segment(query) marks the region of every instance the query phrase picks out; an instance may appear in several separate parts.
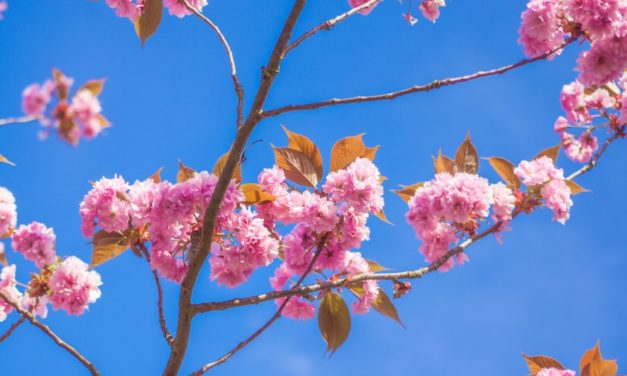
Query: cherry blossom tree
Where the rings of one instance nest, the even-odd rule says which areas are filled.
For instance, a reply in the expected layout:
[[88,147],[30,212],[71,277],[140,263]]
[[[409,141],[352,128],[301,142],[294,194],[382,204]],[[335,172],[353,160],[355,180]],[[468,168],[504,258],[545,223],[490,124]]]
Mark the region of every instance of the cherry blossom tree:
[[[469,260],[467,249],[486,237],[494,236],[500,243],[503,232],[512,230],[516,218],[546,208],[552,211],[554,222],[568,223],[573,196],[587,191],[574,180],[593,169],[611,144],[624,139],[627,120],[627,2],[623,0],[531,0],[522,12],[519,41],[527,58],[498,68],[412,85],[398,91],[268,107],[266,103],[284,60],[295,48],[306,48],[307,40],[357,16],[365,17],[384,6],[400,6],[378,0],[348,0],[345,12],[327,20],[299,36],[293,33],[307,0],[294,0],[262,72],[258,88],[245,90],[239,79],[234,52],[218,25],[205,15],[207,0],[105,0],[116,16],[128,19],[145,49],[150,47],[149,38],[155,38],[164,13],[180,18],[193,16],[212,30],[224,49],[236,99],[236,133],[229,149],[210,170],[196,171],[180,161],[176,182],[162,179],[160,170],[143,180],[129,181],[118,175],[94,180],[79,207],[82,235],[94,246],[90,265],[75,256],[57,255],[55,230],[37,222],[23,224],[18,221],[18,204],[9,187],[0,187],[0,237],[39,270],[24,281],[6,255],[0,241],[0,322],[16,317],[0,338],[2,342],[28,320],[96,375],[99,368],[43,323],[49,308],[81,316],[101,297],[98,266],[129,250],[150,265],[158,295],[158,323],[170,352],[162,374],[178,375],[187,352],[195,316],[273,301],[277,311],[257,330],[234,345],[231,350],[201,366],[192,375],[200,375],[229,360],[283,317],[298,320],[316,319],[328,353],[335,353],[347,339],[351,329],[351,316],[376,312],[402,324],[393,301],[411,292],[411,283],[435,272],[448,272]],[[564,113],[553,124],[556,137],[532,158],[512,163],[506,157],[480,155],[469,134],[458,136],[462,141],[450,157],[440,151],[433,159],[434,174],[406,177],[417,182],[392,191],[407,204],[406,222],[415,232],[418,250],[426,265],[412,270],[389,272],[361,248],[370,238],[370,221],[389,221],[384,211],[384,174],[375,163],[379,146],[365,144],[363,135],[348,136],[337,141],[326,159],[312,139],[283,127],[288,145],[273,148],[275,163],[260,172],[256,181],[244,182],[241,172],[253,131],[263,122],[286,113],[368,102],[384,101],[506,73],[539,61],[553,59],[575,42],[586,47],[574,63],[579,78],[564,85],[560,98]],[[0,126],[39,121],[41,139],[54,135],[75,147],[81,139],[93,139],[109,126],[98,97],[105,85],[102,79],[90,80],[72,91],[74,80],[55,68],[50,79],[26,86],[22,94],[23,116],[0,119]],[[260,294],[220,301],[195,302],[192,292],[210,282],[230,289],[244,284],[259,268],[273,268],[268,287],[259,286]],[[398,11],[410,26],[420,17],[435,22],[446,14],[445,0],[405,1]],[[583,355],[578,369],[581,375],[617,375],[617,362],[603,359],[598,344]],[[541,376],[571,376],[576,373],[549,356],[524,356],[531,374]],[[177,322],[168,324],[163,307],[163,279],[180,285]],[[557,165],[559,151],[581,166],[568,174]],[[491,181],[479,175],[479,163],[490,165],[502,181]],[[199,280],[201,268],[209,268],[211,282]],[[0,18],[9,16],[7,2],[0,2]],[[0,162],[11,165],[10,156],[0,155]],[[246,107],[247,94],[254,100]]]

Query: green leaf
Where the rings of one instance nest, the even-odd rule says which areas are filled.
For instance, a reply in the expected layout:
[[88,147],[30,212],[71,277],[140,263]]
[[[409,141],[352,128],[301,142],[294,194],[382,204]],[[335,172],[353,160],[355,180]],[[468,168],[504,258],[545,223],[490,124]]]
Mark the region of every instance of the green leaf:
[[327,345],[327,350],[333,354],[344,342],[348,337],[351,327],[351,317],[347,306],[341,296],[331,291],[323,298],[319,308],[318,321],[320,332]]
[[162,18],[163,6],[162,0],[146,0],[144,3],[144,9],[141,15],[136,19],[134,24],[136,33],[140,40],[143,47],[146,40],[155,33],[159,26]]

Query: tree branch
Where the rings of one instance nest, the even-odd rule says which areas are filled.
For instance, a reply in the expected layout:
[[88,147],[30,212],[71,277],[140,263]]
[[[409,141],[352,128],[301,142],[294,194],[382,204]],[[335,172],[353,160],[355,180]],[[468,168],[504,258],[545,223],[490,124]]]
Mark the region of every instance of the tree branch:
[[70,353],[88,369],[92,375],[96,376],[100,374],[93,364],[90,362],[76,350],[71,346],[65,342],[58,336],[47,326],[36,319],[33,315],[16,303],[11,300],[3,291],[0,291],[0,297],[13,307],[18,312],[32,324],[38,328],[51,338],[56,344]]
[[237,99],[237,128],[241,127],[243,123],[244,90],[237,75],[236,66],[231,48],[226,38],[217,25],[190,4],[188,0],[182,0],[186,8],[209,26],[216,34],[224,48],[228,58],[230,67],[230,73]]
[[173,336],[169,332],[163,309],[163,293],[161,285],[159,276],[155,270],[150,267],[150,256],[144,244],[140,244],[140,248],[148,263],[149,267],[154,278],[157,289],[158,295],[158,303],[157,301],[159,319],[160,327],[164,338],[167,344],[171,347],[174,340]]
[[286,55],[293,49],[299,46],[302,42],[311,37],[317,33],[323,30],[329,31],[330,30],[339,23],[343,21],[362,10],[377,4],[384,0],[370,0],[357,7],[353,8],[349,11],[342,14],[334,18],[328,20],[322,23],[310,30],[305,33],[299,37],[294,41],[287,46],[284,55]]
[[0,335],[0,343],[9,338],[16,328],[17,329],[25,320],[24,316],[21,316],[16,322],[15,321],[1,337]]
[[[250,336],[220,358],[212,362],[207,364],[197,371],[191,374],[191,376],[199,376],[203,374],[207,371],[227,361],[234,355],[245,347],[258,337],[276,321],[281,317],[283,311],[290,300],[295,295],[288,295],[281,304],[273,316],[261,327]],[[304,280],[311,272],[315,263],[319,257],[328,237],[329,233],[326,233],[319,242],[314,256],[306,269],[292,289],[298,289]]]
[[296,0],[285,23],[269,59],[267,66],[262,69],[262,78],[250,111],[245,121],[238,130],[230,151],[223,171],[218,180],[208,207],[204,215],[201,236],[198,245],[192,245],[197,251],[193,256],[186,274],[181,284],[179,300],[179,311],[176,336],[168,362],[164,371],[164,375],[169,376],[177,375],[187,349],[193,315],[191,299],[194,286],[200,271],[207,258],[213,238],[218,213],[223,199],[235,169],[240,162],[242,153],[247,141],[256,125],[262,120],[262,110],[274,80],[278,74],[281,61],[286,47],[289,42],[295,25],[304,7],[306,0]]
[[16,117],[0,119],[0,127],[1,127],[12,124],[28,123],[40,119],[40,116],[24,116],[22,117]]
[[417,85],[401,90],[388,93],[369,96],[360,96],[345,98],[332,98],[327,100],[305,104],[289,105],[275,109],[264,111],[263,117],[266,118],[272,117],[289,112],[305,110],[312,110],[324,107],[357,103],[362,103],[386,100],[392,100],[399,97],[419,92],[425,92],[441,88],[445,86],[449,86],[485,77],[502,74],[520,67],[545,59],[556,52],[562,49],[569,44],[577,40],[578,36],[574,35],[559,46],[546,53],[536,57],[522,60],[514,64],[507,65],[499,68],[486,71],[479,71],[472,74],[440,80],[436,80],[424,85]]
[[[370,280],[388,280],[395,281],[405,279],[419,279],[437,269],[452,257],[462,252],[476,241],[499,229],[502,223],[498,222],[485,231],[470,238],[450,250],[443,256],[428,266],[414,270],[392,273],[366,273],[349,278],[343,278],[332,281],[304,286],[281,291],[273,291],[254,296],[232,299],[224,301],[196,304],[192,307],[196,314],[214,311],[221,311],[232,308],[258,304],[263,302],[296,295],[303,296],[314,292],[349,286]],[[620,138],[625,137],[624,125],[613,134],[595,154],[591,161],[567,177],[566,180],[572,180],[594,168],[611,143]],[[516,212],[513,217],[521,213]]]

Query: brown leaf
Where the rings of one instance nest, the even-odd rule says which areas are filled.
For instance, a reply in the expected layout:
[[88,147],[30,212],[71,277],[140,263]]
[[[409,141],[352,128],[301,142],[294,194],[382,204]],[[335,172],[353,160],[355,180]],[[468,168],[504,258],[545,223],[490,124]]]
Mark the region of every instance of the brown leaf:
[[180,161],[179,162],[179,169],[177,175],[177,183],[180,183],[188,180],[194,177],[195,175],[195,170],[186,166]]
[[56,89],[59,97],[59,101],[65,101],[68,97],[68,89],[67,85],[61,84],[59,83],[62,83],[62,79],[64,75],[61,71],[55,68],[53,68],[53,78],[56,84]]
[[381,220],[386,223],[392,225],[392,222],[390,222],[383,210],[382,208],[381,210],[375,213],[374,215]]
[[523,353],[523,356],[529,368],[531,376],[535,376],[542,368],[555,368],[561,370],[565,369],[563,365],[557,360],[547,356],[528,356]]
[[316,187],[318,180],[314,165],[305,154],[300,151],[288,148],[279,148],[273,147],[275,154],[275,162],[277,166],[284,170],[286,177],[296,183],[305,186]]
[[148,179],[152,179],[154,183],[160,183],[161,181],[161,173],[163,169],[163,167],[160,167],[156,172],[151,175]]
[[376,301],[371,305],[375,310],[383,315],[392,319],[404,327],[404,325],[400,319],[399,315],[396,308],[388,296],[383,290],[379,288],[379,293]]
[[433,157],[435,174],[447,172],[451,174],[455,174],[456,168],[455,162],[448,157],[441,153],[441,150],[439,150],[437,158]]
[[274,201],[275,197],[267,193],[262,190],[259,184],[248,183],[240,186],[240,188],[244,195],[245,199],[244,204],[249,205]]
[[162,0],[146,0],[144,3],[144,9],[142,14],[136,19],[134,24],[136,33],[141,41],[142,47],[147,39],[156,32],[161,22],[163,5]]
[[4,268],[5,267],[9,265],[8,260],[6,256],[6,253],[4,249],[0,249],[0,266],[1,264]]
[[16,165],[1,154],[0,155],[0,163],[4,163],[14,166]]
[[[213,174],[219,177],[222,173],[226,164],[228,158],[229,152],[227,152],[220,157],[214,166],[213,170]],[[240,183],[242,179],[241,166],[238,161],[238,163],[233,173],[232,179],[235,179],[236,182]]]
[[472,174],[477,174],[478,170],[479,162],[478,154],[476,149],[471,140],[469,134],[467,134],[465,139],[459,147],[456,153],[455,158],[455,163],[457,167],[457,172],[464,172]]
[[543,156],[546,156],[550,158],[555,163],[557,159],[561,147],[560,145],[556,145],[556,146],[551,147],[544,150],[537,154],[533,159],[534,160],[539,158]]
[[289,130],[284,126],[282,126],[283,130],[287,134],[288,138],[288,148],[300,151],[307,156],[315,168],[316,173],[318,181],[322,179],[323,175],[323,163],[321,155],[318,147],[308,138],[302,135],[293,132]]
[[568,186],[570,190],[572,195],[576,195],[580,193],[589,192],[591,191],[589,190],[584,188],[579,185],[573,181],[571,180],[565,180],[566,185]]
[[377,262],[372,260],[366,259],[367,264],[368,262],[369,269],[371,272],[375,272],[387,270],[388,269],[382,266],[378,263]]
[[402,188],[398,190],[392,190],[392,193],[393,192],[399,196],[403,201],[408,202],[415,194],[417,190],[423,186],[424,186],[424,182],[420,182],[422,183],[418,183],[408,186],[401,186]]
[[95,116],[97,120],[98,120],[102,128],[106,128],[110,126],[110,122],[101,114],[96,114]]
[[84,90],[88,90],[89,91],[95,96],[97,96],[102,92],[105,80],[103,79],[99,79],[101,80],[91,80],[87,82],[82,86],[80,87],[78,91]]
[[130,244],[130,240],[123,234],[118,232],[112,232],[98,231],[93,238],[93,250],[90,268],[93,268],[119,255],[129,248]]
[[516,188],[520,188],[521,184],[520,179],[515,175],[514,170],[515,166],[511,162],[506,159],[499,157],[489,157],[487,159],[492,167],[499,176],[506,182],[508,186],[512,186]]
[[335,171],[343,169],[347,167],[356,159],[361,157],[373,160],[379,147],[377,146],[370,148],[366,147],[362,139],[364,134],[347,137],[334,144],[331,153],[331,171]]
[[319,328],[323,338],[327,345],[327,350],[333,354],[344,342],[349,336],[351,325],[351,317],[347,306],[341,296],[333,292],[329,292],[322,300],[319,307],[318,320]]
[[609,360],[603,359],[600,349],[600,345],[597,340],[595,347],[585,352],[580,361],[580,376],[615,376],[618,371],[617,361],[613,360]]

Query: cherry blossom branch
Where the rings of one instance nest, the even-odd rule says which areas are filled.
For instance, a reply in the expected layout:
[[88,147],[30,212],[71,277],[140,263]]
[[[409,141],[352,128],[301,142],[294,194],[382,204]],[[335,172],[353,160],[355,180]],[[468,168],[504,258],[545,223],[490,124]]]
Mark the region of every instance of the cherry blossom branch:
[[2,291],[0,291],[0,298],[7,302],[10,305],[33,325],[37,327],[47,335],[59,346],[64,349],[72,355],[88,369],[92,375],[96,376],[100,375],[99,371],[95,367],[95,366],[76,350],[71,346],[65,342],[47,326],[36,319],[31,313],[24,309],[18,304],[14,302]]
[[33,122],[34,121],[39,120],[40,116],[25,116],[21,117],[17,117],[7,118],[0,119],[0,127],[1,127],[12,124],[16,124]]
[[144,244],[140,244],[140,248],[147,261],[156,284],[158,295],[158,299],[157,303],[159,319],[160,327],[164,338],[168,345],[171,346],[174,340],[173,336],[169,332],[163,309],[163,291],[161,285],[159,276],[156,270],[152,269],[150,266],[150,256]]
[[[472,244],[499,229],[502,223],[498,222],[486,230],[468,239],[450,250],[439,259],[427,266],[414,270],[391,273],[366,273],[348,278],[343,278],[331,281],[304,286],[281,291],[273,291],[258,295],[241,298],[236,298],[224,301],[195,304],[193,308],[196,314],[214,311],[221,311],[232,308],[253,305],[268,301],[296,295],[302,296],[319,291],[324,291],[340,287],[345,287],[371,280],[387,280],[396,281],[404,279],[419,279],[428,274],[435,271],[452,257],[462,252]],[[590,162],[580,168],[567,177],[566,180],[572,180],[594,168],[611,143],[620,138],[625,137],[624,126],[614,133],[595,154]],[[519,215],[521,211],[516,211],[512,217],[514,218]]]
[[24,316],[21,316],[16,322],[15,321],[1,337],[0,335],[0,343],[9,338],[11,335],[25,320]]
[[197,9],[190,4],[188,0],[182,0],[186,8],[209,26],[216,34],[224,48],[228,58],[230,67],[230,73],[237,98],[237,127],[239,128],[243,123],[244,88],[241,84],[237,75],[235,60],[230,46],[226,38],[218,26],[208,18],[205,16]]
[[[272,317],[261,327],[250,336],[220,358],[212,362],[207,364],[197,371],[191,374],[191,376],[198,376],[202,375],[207,371],[225,362],[257,338],[277,320],[281,317],[283,311],[294,294],[286,297]],[[326,233],[319,242],[314,256],[305,271],[294,286],[293,289],[298,289],[306,278],[311,272],[325,245],[329,234]]]
[[297,21],[305,5],[306,0],[296,0],[287,18],[269,59],[267,66],[262,69],[262,77],[250,111],[245,121],[238,129],[237,134],[233,142],[222,173],[219,178],[208,207],[204,215],[200,241],[191,246],[196,250],[189,264],[189,268],[181,284],[179,299],[179,311],[176,335],[166,367],[163,375],[172,376],[177,375],[186,352],[189,340],[193,312],[191,300],[193,289],[201,269],[207,259],[215,230],[216,220],[223,199],[234,172],[241,159],[241,156],[247,141],[256,125],[262,120],[262,110],[274,80],[279,73],[279,69],[285,49],[288,44]]
[[334,18],[328,20],[322,23],[310,30],[305,33],[299,37],[294,41],[287,46],[284,55],[286,55],[293,49],[299,46],[302,42],[311,37],[317,33],[323,30],[329,31],[330,30],[339,23],[345,20],[351,16],[369,7],[377,4],[384,0],[369,0],[364,3]]
[[557,47],[548,52],[533,58],[525,59],[513,64],[486,71],[480,71],[467,75],[440,80],[436,80],[424,85],[417,85],[397,91],[382,94],[367,96],[360,96],[344,98],[332,98],[327,100],[305,104],[289,105],[266,111],[262,114],[265,119],[289,112],[305,110],[312,110],[324,107],[357,103],[362,103],[386,100],[392,100],[399,97],[419,92],[425,92],[485,77],[503,74],[512,70],[519,68],[537,61],[543,60],[577,40],[578,35],[574,35]]

